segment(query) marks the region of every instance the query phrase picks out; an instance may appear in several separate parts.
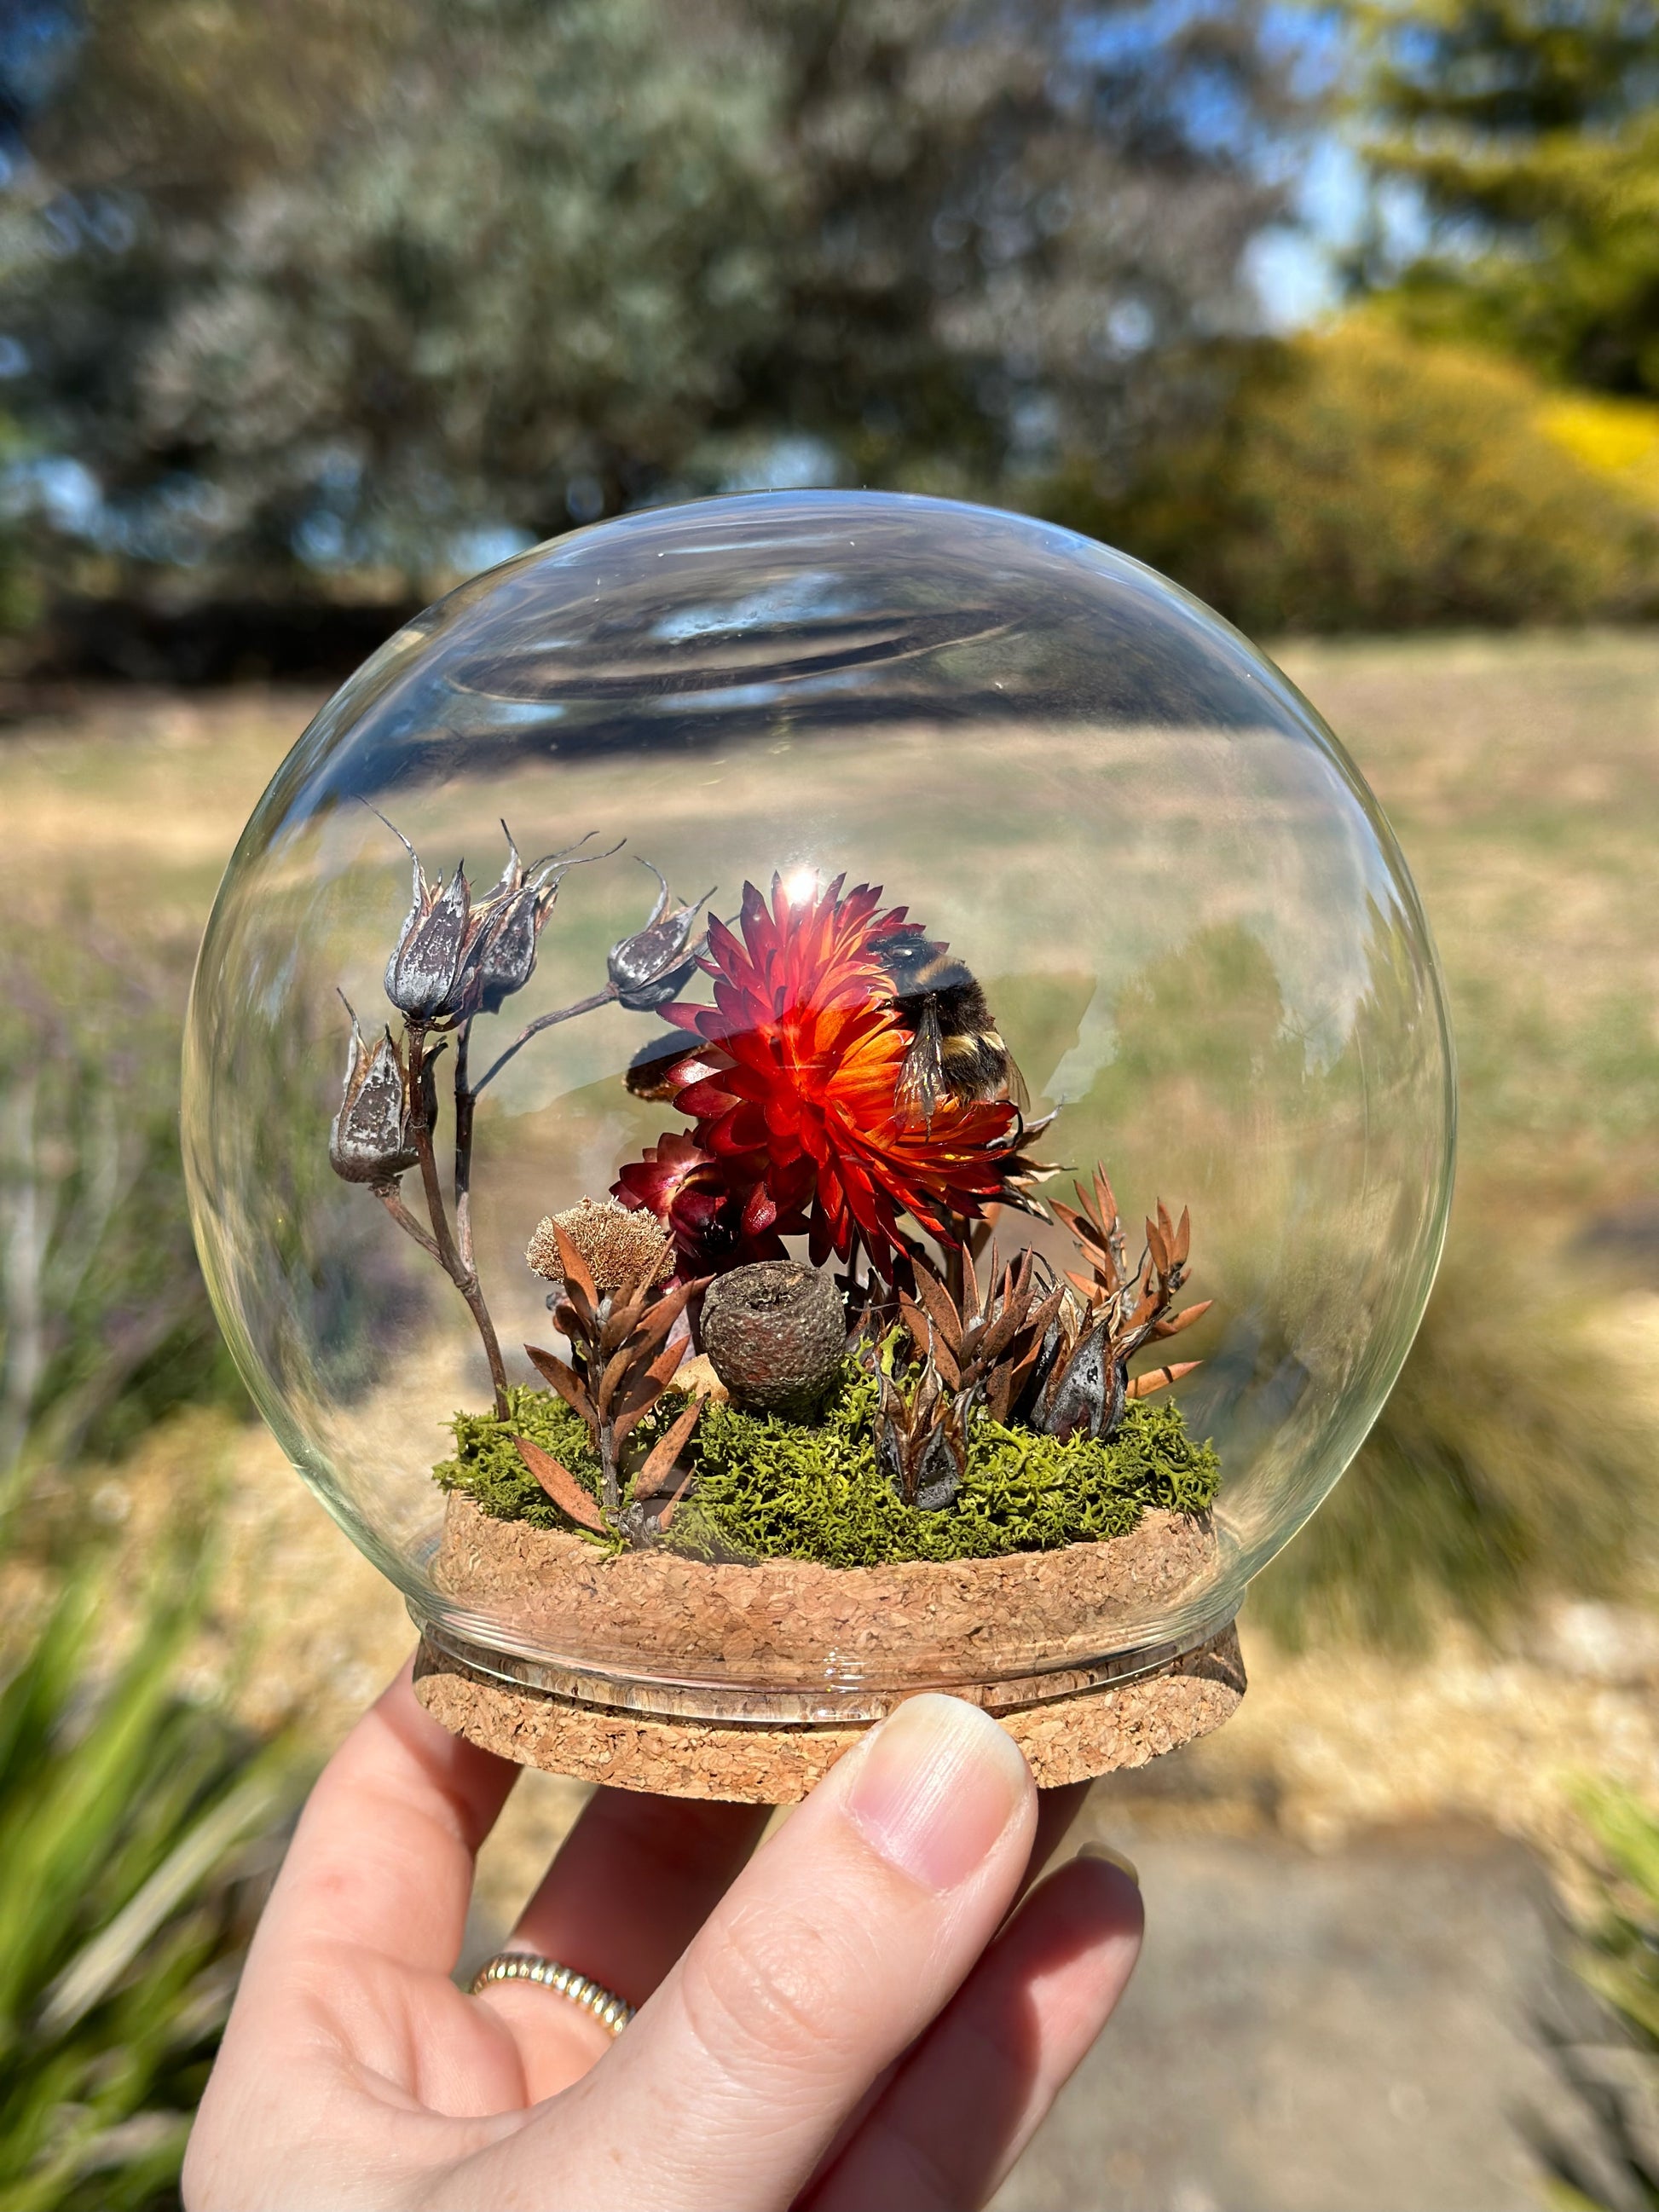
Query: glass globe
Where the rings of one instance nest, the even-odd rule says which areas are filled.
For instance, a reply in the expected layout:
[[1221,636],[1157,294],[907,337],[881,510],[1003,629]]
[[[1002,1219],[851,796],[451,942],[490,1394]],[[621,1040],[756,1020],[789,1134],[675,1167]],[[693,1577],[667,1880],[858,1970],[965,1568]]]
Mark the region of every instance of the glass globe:
[[[1423,1312],[1448,1213],[1455,1127],[1451,1045],[1430,932],[1394,836],[1351,760],[1293,685],[1216,615],[1133,560],[1031,520],[933,499],[817,491],[730,498],[629,515],[543,545],[466,584],[392,638],[321,711],[276,775],[233,854],[204,942],[189,1020],[183,1131],[199,1249],[222,1325],[256,1401],[299,1471],[438,1642],[500,1677],[651,1712],[867,1716],[903,1689],[973,1682],[1027,1696],[1143,1668],[1212,1634],[1340,1475],[1383,1403]],[[764,1334],[752,1303],[711,1358],[723,1292],[786,1261],[825,1308],[860,1471],[812,1460],[823,1408],[727,1380]],[[1024,1294],[1019,1373],[989,1362],[970,1390],[961,1324]],[[648,1342],[629,1353],[576,1340],[631,1295]],[[616,1358],[611,1419],[637,1425],[604,1446],[592,1402]]]

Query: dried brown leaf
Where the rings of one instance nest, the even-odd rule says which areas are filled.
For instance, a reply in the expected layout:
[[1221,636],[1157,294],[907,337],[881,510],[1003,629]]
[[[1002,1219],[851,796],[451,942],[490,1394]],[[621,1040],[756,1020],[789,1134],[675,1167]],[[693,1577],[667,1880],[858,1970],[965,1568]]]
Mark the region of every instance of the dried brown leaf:
[[527,1344],[523,1348],[539,1374],[591,1427],[596,1426],[597,1412],[586,1387],[574,1370],[550,1352]]
[[556,1221],[549,1219],[559,1255],[561,1267],[568,1294],[577,1293],[586,1303],[590,1325],[597,1316],[599,1295],[587,1264],[569,1235]]
[[921,1300],[939,1338],[953,1352],[960,1350],[962,1337],[961,1320],[955,1304],[943,1284],[926,1268],[919,1267],[915,1272]]
[[635,1498],[653,1495],[672,1468],[700,1419],[705,1401],[695,1398],[653,1447],[635,1480]]
[[1202,1364],[1202,1361],[1192,1361],[1152,1369],[1130,1380],[1127,1386],[1126,1397],[1129,1399],[1145,1399],[1177,1382]]
[[1092,1222],[1086,1215],[1057,1200],[1050,1200],[1051,1211],[1079,1243],[1087,1247],[1097,1247],[1100,1242]]
[[595,1395],[597,1407],[602,1418],[610,1413],[617,1393],[628,1376],[635,1363],[633,1352],[625,1343],[608,1361],[600,1377]]
[[[983,1314],[984,1307],[975,1268],[971,1244],[963,1247],[963,1314],[980,1316]],[[990,1276],[994,1281],[995,1256],[994,1248],[991,1254]]]
[[613,1431],[619,1439],[629,1433],[641,1418],[655,1406],[690,1351],[689,1341],[683,1338],[665,1349],[651,1364],[636,1369],[619,1397],[612,1421]]
[[1172,1317],[1160,1319],[1153,1331],[1154,1337],[1161,1340],[1172,1337],[1195,1323],[1209,1310],[1214,1303],[1212,1299],[1206,1299],[1185,1309]]
[[934,1332],[926,1313],[907,1292],[900,1291],[897,1297],[900,1317],[911,1340],[919,1358],[929,1357],[934,1340]]
[[689,1468],[656,1516],[656,1528],[662,1532],[666,1532],[670,1527],[678,1505],[682,1502],[693,1479],[693,1470]]
[[625,1297],[621,1292],[614,1293],[605,1322],[603,1340],[605,1351],[609,1353],[624,1346],[639,1325],[647,1310],[647,1290],[640,1290]]
[[514,1443],[526,1468],[550,1498],[569,1519],[595,1533],[605,1533],[607,1525],[596,1499],[557,1459],[528,1438],[514,1437]]

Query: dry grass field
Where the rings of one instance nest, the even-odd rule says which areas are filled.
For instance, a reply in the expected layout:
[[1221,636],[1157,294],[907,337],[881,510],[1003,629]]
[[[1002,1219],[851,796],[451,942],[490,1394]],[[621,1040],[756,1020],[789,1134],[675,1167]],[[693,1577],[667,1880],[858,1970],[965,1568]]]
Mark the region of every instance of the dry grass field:
[[[1629,1267],[1592,1322],[1602,1332],[1609,1389],[1659,1401],[1659,1186],[1653,1133],[1659,1083],[1659,944],[1649,892],[1659,823],[1659,638],[1611,634],[1295,647],[1283,661],[1356,756],[1390,814],[1422,888],[1447,966],[1459,1036],[1463,1085],[1462,1216],[1525,1220],[1540,1271],[1587,1235],[1619,1248]],[[1659,1747],[1644,1614],[1629,1606],[1592,1614],[1559,1606],[1527,1649],[1498,1650],[1450,1626],[1431,1652],[1407,1660],[1334,1648],[1290,1657],[1252,1639],[1253,1693],[1231,1729],[1127,1795],[1102,1791],[1094,1818],[1109,1828],[1118,1802],[1142,1829],[1282,1834],[1322,1849],[1376,1825],[1471,1818],[1560,1852],[1568,1833],[1562,1778],[1591,1766],[1659,1790]],[[185,944],[200,927],[224,858],[253,801],[315,702],[300,695],[251,690],[216,695],[94,694],[73,710],[22,721],[0,735],[0,817],[37,927],[66,913],[106,937]],[[112,1528],[137,1576],[149,1535],[181,1489],[211,1490],[222,1554],[215,1630],[196,1660],[202,1687],[227,1681],[251,1718],[299,1711],[319,1748],[336,1737],[410,1640],[399,1602],[313,1504],[264,1431],[220,1412],[173,1416],[118,1462],[49,1483],[41,1522],[82,1510]],[[574,1791],[552,1783],[528,1790],[493,1848],[485,1909],[502,1911],[570,1811]],[[9,1570],[14,1601],[26,1601],[37,1573],[27,1546]]]

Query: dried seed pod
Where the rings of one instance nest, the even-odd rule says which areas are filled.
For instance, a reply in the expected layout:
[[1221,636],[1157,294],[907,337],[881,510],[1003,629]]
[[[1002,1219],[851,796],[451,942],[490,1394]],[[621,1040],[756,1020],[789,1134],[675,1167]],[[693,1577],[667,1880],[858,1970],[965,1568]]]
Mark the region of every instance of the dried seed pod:
[[874,1438],[877,1464],[901,1502],[925,1512],[940,1511],[955,1499],[966,1471],[968,1454],[968,1407],[964,1398],[943,1389],[937,1367],[929,1358],[913,1383],[902,1388],[878,1368],[878,1407]]
[[[352,1023],[341,1104],[331,1127],[329,1157],[335,1172],[346,1181],[389,1187],[418,1164],[418,1153],[412,1133],[409,1074],[402,1050],[388,1030],[372,1048],[363,1037],[356,1014],[347,1006]],[[434,1062],[424,1063],[422,1089],[428,1127],[437,1116]]]
[[842,1366],[846,1344],[846,1312],[831,1276],[801,1262],[781,1259],[738,1267],[716,1278],[706,1296],[701,1322],[702,1345],[720,1380],[738,1403],[760,1411],[805,1412],[823,1397]]
[[677,996],[690,976],[696,956],[690,941],[697,912],[713,894],[712,889],[694,902],[669,912],[671,895],[666,879],[649,861],[641,860],[658,879],[660,892],[647,921],[639,932],[611,946],[608,957],[608,976],[622,1006],[634,1012],[653,1012]]
[[441,878],[428,884],[416,857],[412,903],[387,964],[384,981],[386,995],[408,1020],[426,1025],[444,1018],[457,1019],[465,1009],[464,988],[471,918],[471,889],[463,869],[459,866],[447,886]]
[[1130,1270],[1116,1202],[1103,1167],[1097,1166],[1091,1194],[1077,1184],[1078,1209],[1055,1201],[1053,1210],[1077,1241],[1091,1272],[1068,1272],[1069,1293],[1049,1323],[1026,1391],[1024,1411],[1032,1425],[1064,1441],[1081,1434],[1104,1439],[1116,1433],[1127,1401],[1174,1382],[1201,1363],[1182,1363],[1129,1382],[1127,1362],[1151,1340],[1171,1338],[1201,1319],[1212,1303],[1206,1300],[1171,1315],[1169,1306],[1187,1276],[1191,1236],[1189,1216],[1184,1209],[1177,1224],[1161,1201],[1146,1224],[1146,1242],[1139,1267]]
[[498,1012],[507,998],[524,988],[534,969],[538,940],[565,870],[610,854],[580,854],[575,847],[544,857],[526,870],[504,822],[508,854],[503,872],[493,887],[476,902],[463,866],[459,865],[447,886],[441,876],[430,883],[411,842],[389,823],[410,854],[413,870],[411,904],[384,974],[386,995],[410,1023],[423,1028],[454,1026],[479,1014]]

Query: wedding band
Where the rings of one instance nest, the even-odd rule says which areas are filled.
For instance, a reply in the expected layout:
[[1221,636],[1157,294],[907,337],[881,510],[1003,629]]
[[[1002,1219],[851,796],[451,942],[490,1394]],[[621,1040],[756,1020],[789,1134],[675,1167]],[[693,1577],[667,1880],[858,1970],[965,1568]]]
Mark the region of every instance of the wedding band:
[[616,2037],[634,2016],[635,2008],[610,1990],[570,1968],[538,1954],[509,1951],[495,1955],[479,1970],[470,1985],[470,1994],[477,1995],[492,1984],[516,1981],[528,1982],[548,1989],[586,2009]]

